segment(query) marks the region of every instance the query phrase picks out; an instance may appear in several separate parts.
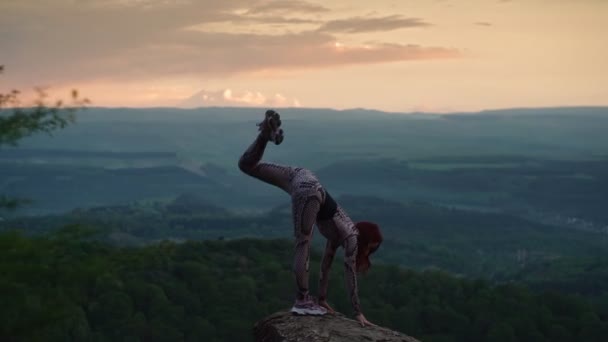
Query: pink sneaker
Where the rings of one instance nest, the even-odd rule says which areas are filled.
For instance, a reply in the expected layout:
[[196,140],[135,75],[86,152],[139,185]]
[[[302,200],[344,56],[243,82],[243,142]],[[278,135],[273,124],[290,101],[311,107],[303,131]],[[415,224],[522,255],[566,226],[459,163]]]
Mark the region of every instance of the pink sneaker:
[[298,315],[324,315],[328,312],[325,308],[320,306],[316,303],[309,297],[302,300],[297,300],[291,309],[291,312]]

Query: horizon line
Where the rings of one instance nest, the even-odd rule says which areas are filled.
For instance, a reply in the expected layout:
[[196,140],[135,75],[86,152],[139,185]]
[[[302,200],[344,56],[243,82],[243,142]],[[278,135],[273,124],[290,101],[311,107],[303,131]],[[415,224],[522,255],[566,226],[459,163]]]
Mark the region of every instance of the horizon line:
[[[336,112],[363,111],[376,112],[390,114],[421,115],[442,115],[465,114],[478,114],[490,112],[515,111],[536,110],[555,110],[580,109],[585,110],[600,109],[604,109],[608,110],[608,104],[606,105],[577,105],[555,106],[533,106],[503,107],[489,108],[478,110],[451,111],[447,112],[433,111],[422,111],[418,110],[412,111],[405,111],[385,110],[373,108],[360,107],[344,108],[318,107],[268,106],[264,107],[252,106],[207,106],[193,107],[161,106],[140,107],[132,106],[91,106],[85,107],[85,109],[138,110],[152,110],[167,109],[183,111],[191,111],[211,109],[215,109],[256,110],[266,110],[270,109],[281,110],[292,110],[296,111],[309,110],[324,110]],[[10,108],[6,108],[3,110],[10,110]]]

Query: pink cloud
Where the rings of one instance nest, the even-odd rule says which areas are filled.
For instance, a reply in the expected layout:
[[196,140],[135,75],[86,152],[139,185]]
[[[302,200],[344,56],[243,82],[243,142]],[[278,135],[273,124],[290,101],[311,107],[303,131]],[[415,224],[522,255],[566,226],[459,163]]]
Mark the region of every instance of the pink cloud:
[[[16,87],[27,86],[35,82],[39,85],[59,85],[90,80],[128,80],[139,81],[183,77],[223,77],[245,73],[322,68],[428,59],[461,58],[459,49],[449,47],[378,43],[366,45],[336,46],[336,37],[330,32],[359,32],[384,30],[429,25],[420,19],[397,16],[374,18],[354,18],[327,22],[320,27],[327,32],[318,31],[314,27],[305,32],[296,33],[284,31],[260,34],[230,32],[230,25],[260,23],[267,17],[271,23],[285,23],[315,25],[319,22],[306,17],[284,18],[280,16],[282,9],[293,14],[326,12],[326,7],[302,1],[271,2],[275,11],[262,11],[270,2],[258,0],[235,0],[220,2],[210,0],[169,2],[152,0],[142,2],[116,1],[104,3],[85,2],[80,6],[73,6],[71,1],[59,0],[51,5],[32,0],[23,0],[17,3],[0,3],[0,30],[3,36],[3,62],[8,68],[5,79]],[[223,32],[195,31],[188,28],[206,23],[218,23],[227,27]],[[243,9],[264,13],[264,16],[240,14]]]
[[378,17],[356,17],[345,19],[328,21],[319,28],[319,30],[324,32],[357,33],[383,31],[387,31],[406,28],[431,26],[432,25],[419,18],[408,18],[398,15],[390,15],[392,16]]
[[226,89],[213,91],[202,90],[179,103],[178,106],[188,108],[218,106],[232,106],[255,107],[301,107],[300,101],[295,98],[291,98],[279,93],[267,95],[259,91],[252,91],[248,90],[242,91],[234,91],[227,87]]

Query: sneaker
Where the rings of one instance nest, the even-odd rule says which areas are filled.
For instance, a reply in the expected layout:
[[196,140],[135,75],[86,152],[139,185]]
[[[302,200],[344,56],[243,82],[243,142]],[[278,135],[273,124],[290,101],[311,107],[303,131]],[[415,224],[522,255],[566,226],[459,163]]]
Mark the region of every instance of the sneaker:
[[268,136],[268,140],[274,142],[277,146],[283,141],[284,137],[283,130],[280,128],[281,124],[280,114],[273,110],[267,110],[265,114],[265,118],[262,122],[257,124],[260,131],[266,131]]
[[271,134],[269,140],[273,142],[277,145],[278,145],[282,142],[284,138],[283,131],[282,129],[278,129],[277,131],[271,131]]
[[298,315],[324,315],[328,312],[325,308],[320,306],[316,303],[310,298],[307,298],[303,300],[297,300],[291,309],[291,312]]

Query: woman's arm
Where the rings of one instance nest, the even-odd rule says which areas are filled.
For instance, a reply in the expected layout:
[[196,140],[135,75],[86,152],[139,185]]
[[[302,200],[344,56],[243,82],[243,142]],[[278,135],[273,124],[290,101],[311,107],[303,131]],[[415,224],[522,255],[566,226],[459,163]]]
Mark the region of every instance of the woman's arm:
[[357,235],[351,235],[344,241],[344,254],[345,276],[347,289],[355,315],[357,316],[362,313],[358,294],[358,288],[356,271],[357,241]]
[[360,323],[362,327],[369,326],[375,325],[366,319],[362,312],[358,295],[358,289],[356,273],[356,269],[357,241],[357,235],[351,235],[345,242],[345,267],[347,286],[356,319]]

